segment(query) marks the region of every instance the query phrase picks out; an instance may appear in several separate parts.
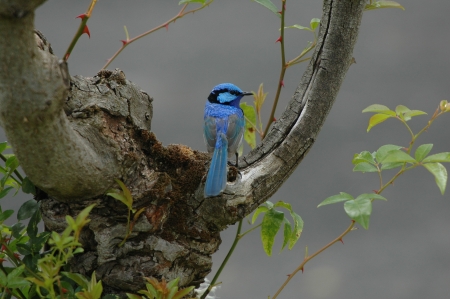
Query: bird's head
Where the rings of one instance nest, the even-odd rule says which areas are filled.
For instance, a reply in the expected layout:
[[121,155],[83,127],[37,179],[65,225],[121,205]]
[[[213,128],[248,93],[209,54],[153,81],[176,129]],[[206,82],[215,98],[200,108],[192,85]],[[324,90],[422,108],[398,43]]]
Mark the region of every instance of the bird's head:
[[252,95],[252,93],[243,91],[235,85],[230,83],[223,83],[214,87],[209,96],[208,97],[208,101],[211,103],[227,105],[238,107],[242,97],[248,95]]

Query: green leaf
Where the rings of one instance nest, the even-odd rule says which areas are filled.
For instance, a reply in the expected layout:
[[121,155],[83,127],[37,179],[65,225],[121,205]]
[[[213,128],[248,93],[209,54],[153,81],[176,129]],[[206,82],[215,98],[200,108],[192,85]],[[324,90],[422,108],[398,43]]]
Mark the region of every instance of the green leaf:
[[276,6],[269,0],[252,0],[255,1],[257,3],[258,3],[265,7],[277,15],[277,16],[281,18],[281,14],[278,13],[278,10]]
[[405,164],[401,162],[398,163],[383,163],[381,167],[381,170],[386,170],[395,168],[400,167],[401,167]]
[[21,237],[21,233],[22,231],[25,227],[23,223],[18,222],[11,226],[11,232],[14,238],[19,239]]
[[283,243],[281,248],[280,251],[281,252],[285,247],[288,243],[291,237],[292,231],[291,225],[289,221],[285,218],[284,219],[284,224],[283,239]]
[[348,216],[353,220],[360,224],[364,229],[368,229],[369,225],[370,216],[372,211],[372,202],[368,199],[357,199],[353,200],[349,200],[344,203],[344,208]]
[[192,3],[199,3],[203,4],[207,1],[205,0],[181,0],[179,3],[179,5],[189,3],[187,4]]
[[404,114],[405,118],[408,117],[410,118],[415,116],[422,115],[426,115],[427,113],[423,111],[419,110],[412,110]]
[[284,213],[271,209],[265,214],[262,222],[261,231],[261,239],[263,244],[263,248],[267,255],[271,256],[275,237],[280,228],[282,223],[284,219]]
[[433,146],[433,144],[423,144],[418,147],[415,152],[415,157],[416,161],[421,162],[428,154],[431,150]]
[[354,199],[352,195],[349,194],[344,192],[340,192],[340,194],[331,196],[327,198],[318,205],[318,207],[324,206],[325,205],[332,204],[344,201],[346,201]]
[[29,218],[39,209],[39,205],[37,201],[33,199],[31,199],[22,204],[22,205],[19,209],[17,215],[18,222],[19,221],[24,220]]
[[6,187],[1,191],[0,192],[0,199],[6,196],[13,187],[12,187],[8,186],[10,187]]
[[256,220],[258,216],[260,213],[264,213],[268,211],[270,209],[265,206],[259,206],[255,211],[253,215],[251,223],[253,224]]
[[358,164],[353,168],[354,173],[355,172],[378,172],[378,168],[375,166],[366,162],[363,162]]
[[376,164],[372,154],[371,153],[367,151],[364,151],[358,154],[355,154],[352,160],[353,165],[354,164],[358,164],[361,163],[366,162],[370,164]]
[[320,23],[320,19],[316,18],[312,18],[314,19],[311,19],[310,24],[310,26],[313,31],[318,27]]
[[30,282],[23,277],[15,277],[10,279],[8,275],[8,282],[7,284],[8,288],[22,288],[27,286],[30,285]]
[[167,282],[167,287],[168,289],[172,289],[174,287],[178,286],[179,278],[178,276],[177,278],[176,278],[172,280],[168,283]]
[[403,105],[398,105],[395,110],[396,113],[399,117],[402,114],[412,111],[410,109]]
[[286,209],[291,212],[293,212],[292,206],[288,203],[281,201],[279,201],[272,206],[274,207],[282,207]]
[[294,228],[291,234],[291,237],[290,237],[288,249],[291,250],[298,240],[301,234],[303,229],[304,223],[302,219],[299,215],[292,211],[290,214],[294,221]]
[[180,299],[184,297],[189,293],[196,287],[193,286],[189,286],[191,287],[188,287],[178,291],[173,298],[174,299]]
[[253,150],[256,146],[256,123],[257,121],[256,116],[256,112],[254,107],[249,105],[248,106],[246,102],[240,102],[240,107],[243,111],[244,115],[246,119],[245,124],[244,139]]
[[440,190],[442,195],[444,195],[446,187],[446,185],[448,177],[446,168],[440,163],[427,163],[422,165],[434,175],[436,183],[438,186]]
[[386,114],[374,114],[369,120],[368,129],[367,127],[367,132],[369,132],[371,128],[372,128],[377,125],[383,122],[389,118],[393,117],[393,116]]
[[388,200],[384,197],[378,194],[372,193],[365,193],[360,195],[354,200],[367,199],[371,200],[374,199],[383,200],[387,201]]
[[442,152],[444,153],[440,153],[428,156],[429,157],[424,158],[422,162],[424,163],[435,162],[450,162],[450,152]]
[[37,235],[38,228],[37,226],[38,224],[41,220],[41,215],[39,209],[37,209],[32,215],[27,227],[27,233],[30,238],[35,238]]
[[369,106],[362,111],[362,113],[370,112],[377,113],[382,113],[394,116],[396,115],[394,111],[391,110],[386,106],[378,104],[374,104]]
[[16,245],[16,247],[19,253],[23,255],[27,255],[32,254],[33,251],[32,250],[27,244],[20,244],[20,243]]
[[16,169],[19,165],[19,163],[15,155],[11,155],[7,160],[6,159],[5,166],[10,169],[10,173],[11,172]]
[[8,210],[4,211],[4,212],[0,214],[0,222],[2,222],[9,218],[14,212],[14,210]]
[[9,147],[6,141],[5,142],[1,142],[0,145],[0,153],[2,153],[5,149],[10,148],[10,145]]
[[27,176],[23,180],[22,184],[22,188],[23,192],[27,194],[31,194],[35,195],[36,194],[36,190],[34,185]]
[[393,150],[398,150],[402,148],[402,146],[400,146],[388,144],[389,145],[384,145],[380,147],[377,151],[375,155],[376,160],[380,163],[386,156],[388,153],[389,152]]
[[142,297],[138,295],[129,293],[126,293],[127,297],[130,299],[142,299]]
[[398,8],[404,10],[406,9],[398,3],[394,1],[377,1],[369,4],[366,4],[365,9],[366,10],[371,10],[385,8]]
[[284,27],[286,29],[294,28],[296,29],[303,30],[312,31],[310,27],[307,27],[296,24],[293,25]]
[[382,161],[379,162],[384,163],[397,163],[402,162],[413,163],[417,163],[417,161],[408,154],[405,152],[401,150],[391,150],[393,151],[389,151]]
[[76,273],[66,272],[62,271],[61,274],[75,282],[76,284],[80,286],[84,289],[88,289],[89,282],[83,275]]

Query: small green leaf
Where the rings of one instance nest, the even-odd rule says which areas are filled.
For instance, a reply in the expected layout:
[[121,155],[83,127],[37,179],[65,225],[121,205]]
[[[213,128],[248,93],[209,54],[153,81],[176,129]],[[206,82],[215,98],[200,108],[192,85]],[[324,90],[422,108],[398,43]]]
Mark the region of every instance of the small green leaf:
[[310,27],[301,26],[301,25],[296,24],[294,25],[283,27],[286,29],[294,28],[297,29],[303,30],[312,31]]
[[299,215],[294,212],[291,212],[290,214],[294,221],[294,228],[291,234],[291,237],[290,237],[288,249],[291,250],[294,246],[300,237],[303,229],[304,223],[302,219]]
[[422,115],[426,115],[427,113],[423,111],[419,110],[411,110],[411,111],[404,114],[405,117],[410,117],[410,118],[415,116]]
[[284,219],[284,213],[272,209],[265,213],[262,223],[261,230],[261,239],[263,244],[263,248],[267,255],[271,256],[275,237],[280,228],[282,223]]
[[284,224],[283,239],[283,243],[281,248],[280,251],[281,252],[285,247],[288,243],[291,237],[292,231],[291,225],[289,221],[285,218],[284,219]]
[[403,105],[398,105],[395,110],[396,113],[399,117],[402,114],[412,111],[410,109]]
[[31,194],[35,195],[36,194],[36,190],[34,185],[27,176],[23,179],[22,186],[22,191],[27,194]]
[[320,23],[320,19],[316,18],[312,18],[314,19],[311,19],[310,24],[310,26],[313,31],[317,28]]
[[4,212],[0,214],[0,222],[2,222],[9,218],[14,212],[14,210],[5,210]]
[[10,169],[10,173],[11,172],[16,169],[19,165],[19,163],[15,155],[11,155],[7,160],[6,159],[5,166]]
[[181,0],[179,3],[179,5],[189,3],[187,4],[192,3],[199,3],[204,4],[206,0]]
[[422,163],[437,162],[450,162],[450,152],[443,152],[437,154],[431,155],[423,159]]
[[16,247],[19,253],[23,255],[28,255],[33,253],[32,249],[26,244],[20,244],[20,243],[16,245]]
[[386,106],[378,104],[374,104],[369,106],[362,111],[362,113],[370,112],[377,113],[381,113],[388,114],[394,116],[396,115],[394,111],[391,110]]
[[446,168],[440,163],[427,163],[422,165],[434,175],[436,183],[440,190],[442,195],[444,195],[446,187],[446,185],[448,177]]
[[388,144],[389,145],[384,145],[380,147],[377,151],[375,155],[377,162],[379,163],[385,158],[388,153],[389,152],[393,150],[398,150],[402,148],[402,146],[400,146]]
[[418,147],[415,152],[415,157],[416,161],[421,162],[428,154],[431,150],[433,146],[433,144],[423,144]]
[[364,151],[358,154],[355,154],[352,160],[352,163],[356,165],[357,164],[361,163],[366,162],[370,164],[376,164],[372,154],[371,153],[367,151]]
[[366,162],[363,162],[358,164],[353,168],[354,173],[355,172],[378,172],[378,168],[375,166]]
[[27,233],[30,238],[35,238],[37,235],[38,228],[37,226],[38,224],[41,220],[41,215],[39,209],[37,209],[32,215],[27,227]]
[[19,239],[21,237],[21,233],[25,227],[23,223],[19,222],[11,226],[11,232],[14,238]]
[[180,299],[184,297],[188,294],[195,288],[194,286],[190,286],[190,287],[185,288],[178,291],[173,298],[174,299]]
[[177,278],[176,278],[172,280],[168,283],[167,282],[167,287],[168,289],[172,289],[174,287],[178,286],[179,278],[178,276]]
[[6,196],[13,187],[9,186],[10,187],[6,187],[1,191],[0,192],[0,199]]
[[344,208],[348,216],[353,220],[360,224],[364,229],[368,229],[369,225],[370,216],[372,211],[372,202],[368,199],[357,199],[353,200],[349,200],[344,203]]
[[24,278],[22,277],[17,277],[9,278],[9,275],[8,278],[8,282],[7,284],[8,288],[22,288],[27,286],[30,285],[30,282]]
[[255,1],[257,3],[258,3],[265,7],[277,15],[277,16],[281,18],[281,14],[278,13],[278,10],[276,6],[269,0],[252,0]]
[[138,295],[129,293],[126,293],[127,297],[130,299],[142,299],[142,297]]
[[366,10],[372,10],[384,8],[398,8],[404,10],[406,9],[398,3],[394,1],[377,1],[369,4],[366,4],[365,9]]
[[324,206],[325,205],[332,204],[344,201],[346,201],[354,199],[352,195],[349,194],[344,192],[340,192],[340,194],[331,196],[327,198],[318,205],[318,207]]
[[24,220],[29,218],[39,209],[39,205],[37,201],[33,199],[30,199],[20,206],[19,211],[18,209],[17,217],[18,221]]
[[240,102],[240,107],[242,110],[246,119],[245,124],[244,139],[249,145],[253,150],[256,146],[256,122],[257,122],[256,118],[256,114],[255,107],[249,105],[248,106],[246,102]]
[[255,211],[253,215],[251,223],[253,224],[256,220],[258,216],[260,213],[264,213],[268,211],[270,209],[265,206],[259,206]]
[[389,118],[393,117],[393,116],[386,114],[374,114],[369,120],[368,129],[367,127],[367,132],[369,132],[371,128],[372,128],[377,125],[383,122]]
[[76,284],[80,286],[84,289],[88,289],[89,282],[83,275],[76,273],[66,272],[62,271],[61,274],[75,282]]
[[397,163],[383,163],[381,167],[381,170],[387,170],[395,168],[401,167],[405,164],[401,162]]
[[0,153],[2,153],[5,149],[10,148],[10,145],[9,147],[6,141],[5,142],[1,142],[0,145]]
[[388,200],[384,197],[378,194],[372,193],[366,193],[359,195],[355,200],[365,199],[369,199],[370,200],[375,199],[387,201]]
[[417,163],[417,161],[408,154],[405,152],[401,150],[393,150],[387,153],[387,154],[382,161],[379,162],[384,163],[397,163],[402,162],[413,163]]
[[293,212],[292,206],[288,203],[281,201],[277,201],[279,202],[275,203],[273,207],[282,207],[286,209],[291,212]]

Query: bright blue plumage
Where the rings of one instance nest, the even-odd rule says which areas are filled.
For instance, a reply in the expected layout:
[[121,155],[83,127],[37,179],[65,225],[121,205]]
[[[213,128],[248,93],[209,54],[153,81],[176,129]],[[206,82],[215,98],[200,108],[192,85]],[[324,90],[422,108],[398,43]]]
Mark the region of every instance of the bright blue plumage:
[[225,189],[227,180],[227,163],[228,159],[236,155],[241,144],[243,135],[245,122],[243,113],[239,106],[240,101],[243,96],[251,95],[251,93],[244,92],[236,86],[230,83],[223,83],[214,87],[209,96],[205,106],[204,117],[204,136],[208,152],[212,154],[212,159],[206,181],[204,192],[205,197],[217,196]]

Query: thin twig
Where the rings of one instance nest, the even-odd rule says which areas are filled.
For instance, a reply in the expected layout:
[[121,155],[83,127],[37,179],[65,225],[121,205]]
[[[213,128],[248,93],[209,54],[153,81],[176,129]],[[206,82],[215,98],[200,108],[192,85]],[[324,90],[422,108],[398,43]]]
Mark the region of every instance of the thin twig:
[[227,263],[235,248],[240,239],[240,234],[242,226],[242,219],[238,222],[238,227],[234,241],[230,249],[215,275],[210,284],[203,294],[200,299],[205,299],[206,297],[214,286],[223,269]]
[[186,3],[182,8],[177,15],[164,23],[156,27],[137,36],[131,39],[124,40],[123,39],[121,48],[118,49],[111,58],[107,60],[107,63],[101,68],[103,69],[107,68],[114,59],[130,44],[137,40],[158,30],[164,28],[168,28],[169,23],[173,23],[178,19],[188,14],[193,13],[206,7],[210,5],[214,0],[210,0],[198,8],[185,12],[184,11],[189,3]]
[[273,299],[277,298],[280,293],[289,282],[295,275],[297,273],[301,270],[303,271],[305,264],[331,246],[336,243],[342,241],[342,238],[352,230],[354,226],[355,222],[353,219],[352,221],[348,228],[341,234],[335,239],[323,247],[313,254],[304,258],[303,262],[291,273],[283,284],[278,290],[272,298]]

